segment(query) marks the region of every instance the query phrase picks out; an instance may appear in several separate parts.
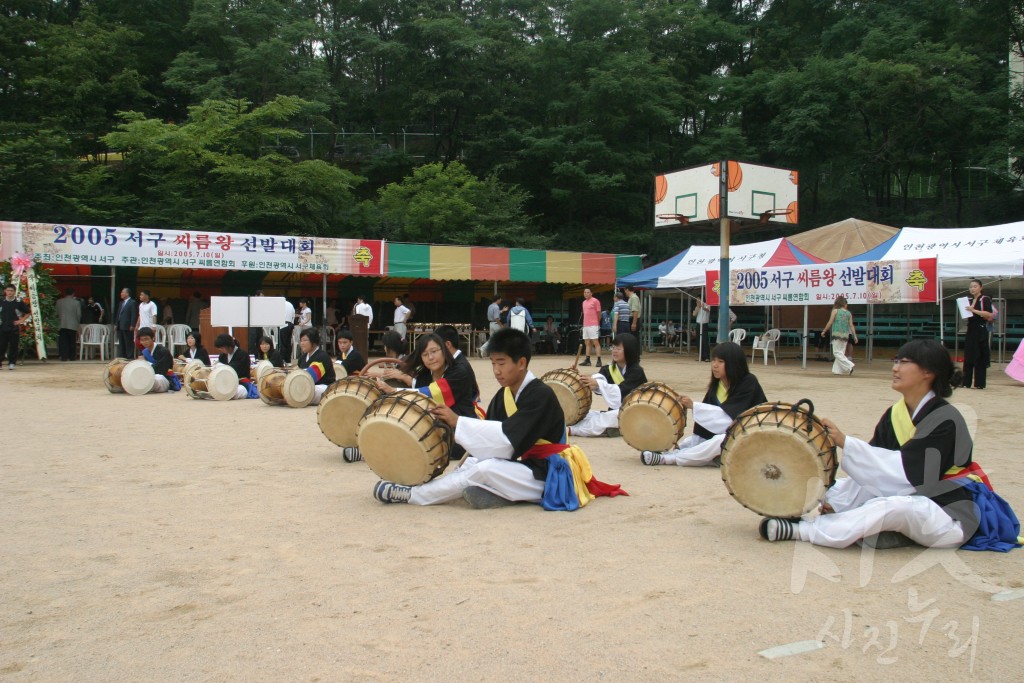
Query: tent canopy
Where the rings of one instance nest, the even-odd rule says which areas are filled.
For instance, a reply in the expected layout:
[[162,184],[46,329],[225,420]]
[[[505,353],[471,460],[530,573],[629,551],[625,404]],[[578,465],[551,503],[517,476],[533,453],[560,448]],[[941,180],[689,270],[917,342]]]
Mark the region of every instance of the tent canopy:
[[893,238],[865,254],[844,260],[897,260],[936,257],[938,261],[938,276],[944,279],[980,277],[1019,277],[1024,275],[1024,222],[972,228],[904,228]]
[[830,263],[834,263],[867,253],[889,240],[899,232],[898,228],[853,218],[849,218],[842,221],[790,236],[789,241],[798,248]]
[[[645,289],[656,289],[698,287],[704,286],[706,279],[706,271],[719,269],[720,246],[715,245],[695,245],[660,263],[617,280],[620,286],[629,285]],[[798,248],[784,237],[751,244],[730,246],[730,264],[733,269],[803,264],[823,263],[822,260]]]

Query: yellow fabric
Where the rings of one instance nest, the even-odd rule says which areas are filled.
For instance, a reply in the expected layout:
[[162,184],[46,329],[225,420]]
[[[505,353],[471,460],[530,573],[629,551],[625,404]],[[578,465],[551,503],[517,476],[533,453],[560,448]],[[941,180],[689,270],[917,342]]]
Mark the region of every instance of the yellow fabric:
[[902,446],[914,436],[916,429],[904,399],[900,399],[893,407],[891,411],[891,423],[895,433],[898,443]]
[[586,484],[593,478],[592,470],[588,459],[584,452],[578,446],[573,445],[559,453],[568,463],[573,473],[574,486],[581,508],[596,498],[590,492]]
[[613,383],[617,385],[622,383],[624,379],[617,365],[614,362],[609,365],[609,373]]
[[[960,472],[964,470],[965,468],[958,466],[953,465],[944,473],[944,477],[954,477]],[[979,483],[984,483],[981,477],[975,474],[969,474],[965,477]]]
[[728,395],[728,389],[721,380],[719,381],[717,389],[716,397],[719,402],[719,404],[723,404],[727,399]]
[[515,403],[514,397],[509,387],[504,387],[504,394],[503,398],[507,416],[510,417],[514,415],[517,411],[517,407]]

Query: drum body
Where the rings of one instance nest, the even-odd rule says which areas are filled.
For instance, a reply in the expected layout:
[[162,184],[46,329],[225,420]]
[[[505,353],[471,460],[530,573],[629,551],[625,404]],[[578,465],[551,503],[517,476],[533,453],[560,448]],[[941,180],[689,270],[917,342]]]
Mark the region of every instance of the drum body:
[[257,388],[261,399],[269,405],[286,405],[297,408],[308,406],[315,396],[315,383],[310,375],[304,370],[287,371],[280,368],[274,368],[264,373],[258,381]]
[[357,447],[357,430],[359,422],[367,408],[382,395],[371,377],[351,376],[340,380],[331,385],[323,394],[317,410],[317,420],[322,433],[334,444],[341,447]]
[[124,358],[115,358],[108,363],[104,370],[103,378],[105,385],[110,393],[126,393],[121,383],[121,376],[124,369],[130,361]]
[[400,391],[380,397],[367,408],[358,426],[357,441],[360,452],[371,470],[383,479],[406,485],[422,484],[442,473],[447,465],[452,442],[452,430],[447,424],[436,420],[429,411],[437,405],[431,399],[417,392]]
[[183,386],[187,395],[194,399],[230,400],[235,397],[239,383],[236,371],[228,364],[219,364],[214,368],[209,368],[201,364],[197,367],[187,367],[183,381]]
[[250,379],[257,383],[261,376],[270,370],[274,369],[274,367],[270,361],[264,360],[260,360],[253,365],[250,371]]
[[659,382],[651,382],[642,385],[630,393],[622,403],[619,414],[619,428],[624,441],[636,450],[664,451],[673,449],[683,436],[686,425],[686,411],[679,394],[666,384]]
[[803,401],[795,405],[784,403],[765,403],[750,409],[738,416],[727,432],[721,455],[721,471],[723,480],[731,495],[745,507],[763,516],[796,518],[816,508],[835,481],[838,462],[835,443],[825,427],[813,414],[813,409],[802,408]]
[[147,394],[153,389],[155,382],[155,374],[152,364],[145,360],[137,359],[129,362],[124,367],[120,376],[121,386],[128,394],[138,396]]
[[592,405],[592,393],[584,378],[577,371],[570,369],[557,369],[544,374],[540,379],[553,390],[563,411],[566,425],[574,425],[586,416]]
[[203,367],[203,363],[195,359],[184,360],[180,359],[174,359],[173,364],[173,371],[180,381],[184,380],[185,371],[190,368],[194,368]]

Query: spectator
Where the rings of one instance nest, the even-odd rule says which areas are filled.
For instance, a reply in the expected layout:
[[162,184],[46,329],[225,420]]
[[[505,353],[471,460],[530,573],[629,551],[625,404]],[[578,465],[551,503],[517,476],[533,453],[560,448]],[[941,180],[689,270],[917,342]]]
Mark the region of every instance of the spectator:
[[60,328],[59,330],[58,345],[59,357],[61,361],[70,361],[74,359],[78,330],[81,320],[81,307],[80,302],[74,295],[74,290],[70,288],[65,290],[65,296],[56,302]]

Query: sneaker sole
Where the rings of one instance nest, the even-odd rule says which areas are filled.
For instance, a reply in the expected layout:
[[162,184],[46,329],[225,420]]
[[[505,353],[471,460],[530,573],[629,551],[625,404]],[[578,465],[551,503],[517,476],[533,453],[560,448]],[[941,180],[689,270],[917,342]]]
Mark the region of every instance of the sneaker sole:
[[468,486],[463,493],[463,497],[469,505],[475,509],[491,509],[515,505],[516,501],[511,501],[488,491],[480,487],[474,486]]

